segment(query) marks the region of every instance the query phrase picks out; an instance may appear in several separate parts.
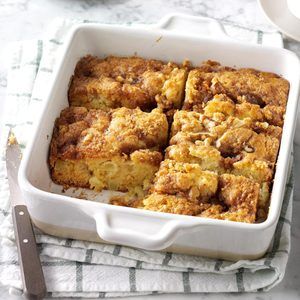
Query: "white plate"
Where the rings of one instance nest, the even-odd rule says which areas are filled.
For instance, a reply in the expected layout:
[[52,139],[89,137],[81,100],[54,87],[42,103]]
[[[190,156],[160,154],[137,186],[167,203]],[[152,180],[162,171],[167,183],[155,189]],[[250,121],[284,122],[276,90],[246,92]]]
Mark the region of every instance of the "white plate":
[[269,21],[283,33],[288,36],[300,42],[300,19],[293,15],[288,8],[287,0],[258,0],[262,10]]

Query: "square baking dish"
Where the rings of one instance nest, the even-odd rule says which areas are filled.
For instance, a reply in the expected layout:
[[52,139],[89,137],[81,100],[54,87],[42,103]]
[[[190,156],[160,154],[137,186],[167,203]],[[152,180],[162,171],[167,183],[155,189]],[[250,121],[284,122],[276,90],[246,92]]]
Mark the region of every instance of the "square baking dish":
[[[214,20],[180,15],[174,15],[165,17],[157,26],[137,27],[91,24],[82,24],[74,27],[66,42],[51,83],[51,88],[34,133],[26,149],[19,173],[19,182],[32,219],[35,225],[47,234],[63,237],[125,245],[150,250],[157,250],[201,255],[233,260],[258,258],[264,255],[270,245],[280,213],[286,183],[296,121],[300,76],[300,67],[299,60],[295,54],[287,50],[274,47],[267,47],[236,42],[226,36],[221,25]],[[49,146],[55,121],[62,109],[68,106],[67,92],[70,79],[78,60],[87,53],[101,57],[109,55],[124,56],[136,55],[147,58],[178,62],[189,59],[195,66],[206,59],[218,60],[221,64],[236,67],[250,67],[279,74],[290,82],[290,89],[283,132],[272,192],[268,219],[262,223],[251,224],[188,216],[163,213],[110,205],[106,203],[113,192],[105,191],[96,195],[91,191],[86,194],[94,201],[75,198],[77,194],[82,196],[82,191],[74,190],[64,193],[61,187],[52,183],[49,172],[48,159]],[[189,35],[182,33],[182,28],[186,32],[189,27]],[[202,33],[196,35],[198,28],[202,29]]]

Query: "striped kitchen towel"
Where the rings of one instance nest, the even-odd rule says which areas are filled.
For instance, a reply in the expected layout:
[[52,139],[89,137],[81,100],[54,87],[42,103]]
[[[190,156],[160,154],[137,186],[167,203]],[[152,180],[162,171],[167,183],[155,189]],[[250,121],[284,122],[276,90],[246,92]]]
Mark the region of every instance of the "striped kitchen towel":
[[[84,297],[97,298],[164,293],[227,292],[235,292],[268,290],[280,282],[284,275],[290,248],[290,230],[292,210],[293,185],[292,177],[287,185],[281,214],[273,241],[266,255],[262,259],[232,262],[201,257],[139,250],[127,247],[58,238],[46,235],[36,230],[36,236],[40,251],[49,297]],[[0,131],[7,134],[9,127],[13,129],[23,149],[32,130],[35,116],[39,115],[52,75],[55,62],[68,31],[73,24],[79,20],[59,20],[54,22],[44,40],[19,42],[12,45],[7,90],[5,127]],[[10,211],[10,205],[8,200],[9,192],[6,174],[4,153],[6,134],[1,134],[0,139],[1,158],[0,163],[0,238],[1,242],[0,253],[0,282],[21,291],[22,287]],[[282,46],[281,36],[278,32],[267,33],[244,28],[230,23],[225,27],[231,36],[256,43],[264,43]]]

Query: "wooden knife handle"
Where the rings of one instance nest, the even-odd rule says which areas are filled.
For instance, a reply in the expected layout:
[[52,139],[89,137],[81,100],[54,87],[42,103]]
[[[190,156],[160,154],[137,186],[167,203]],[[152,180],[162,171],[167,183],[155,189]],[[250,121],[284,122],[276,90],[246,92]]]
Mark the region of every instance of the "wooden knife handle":
[[13,207],[13,219],[15,227],[15,234],[19,257],[19,264],[20,264],[24,293],[27,298],[31,300],[38,299],[43,299],[46,294],[46,287],[38,251],[34,234],[29,213],[25,205],[17,205]]

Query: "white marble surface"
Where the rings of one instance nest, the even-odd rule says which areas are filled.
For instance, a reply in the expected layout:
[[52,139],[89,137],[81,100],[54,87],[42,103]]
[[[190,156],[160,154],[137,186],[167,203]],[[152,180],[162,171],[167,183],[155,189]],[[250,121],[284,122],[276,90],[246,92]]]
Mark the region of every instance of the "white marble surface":
[[[272,29],[259,8],[256,0],[228,0],[224,1],[216,0],[171,0],[167,1],[159,0],[150,1],[134,0],[0,0],[0,119],[4,104],[6,85],[6,61],[5,57],[6,46],[12,41],[26,39],[42,38],[46,27],[55,17],[60,17],[90,19],[113,23],[126,23],[130,22],[147,23],[155,22],[167,13],[174,12],[179,12],[197,15],[213,17],[225,23],[238,22],[245,26],[263,30]],[[261,300],[278,300],[284,299],[293,300],[300,299],[299,275],[300,265],[300,185],[296,185],[300,177],[300,146],[295,146],[295,178],[296,182],[292,228],[292,247],[289,262],[284,280],[276,287],[268,293],[214,295],[214,294],[189,295],[183,296],[187,299],[223,299],[232,298],[248,300],[252,299]],[[300,54],[300,44],[291,40],[285,40],[286,47]],[[143,297],[143,299],[183,299],[182,295],[173,296],[155,296]],[[14,299],[9,296],[5,287],[0,287],[0,299]]]

